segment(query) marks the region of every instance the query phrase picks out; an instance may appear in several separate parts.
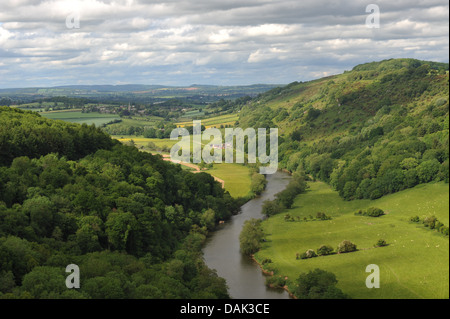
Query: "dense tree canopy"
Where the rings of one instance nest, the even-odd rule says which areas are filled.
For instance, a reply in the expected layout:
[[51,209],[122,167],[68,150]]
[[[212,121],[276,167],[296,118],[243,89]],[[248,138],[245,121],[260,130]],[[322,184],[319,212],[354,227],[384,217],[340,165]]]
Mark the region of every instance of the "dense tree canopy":
[[[228,296],[224,281],[206,267],[201,257],[201,245],[208,231],[214,228],[217,221],[226,219],[239,210],[239,204],[208,174],[193,174],[156,156],[114,142],[106,135],[94,127],[76,125],[43,119],[35,114],[1,107],[0,116],[0,255],[0,297],[72,298],[220,298]],[[73,263],[80,265],[82,289],[70,291],[65,287],[65,267]]]
[[[448,182],[449,174],[449,83],[448,64],[405,59],[397,59],[361,65],[343,74],[304,83],[293,83],[283,88],[272,90],[247,103],[242,109],[239,122],[244,127],[280,127],[279,166],[292,172],[301,171],[330,184],[347,200],[358,199],[373,199],[424,183],[443,180]],[[289,116],[280,117],[287,112]]]

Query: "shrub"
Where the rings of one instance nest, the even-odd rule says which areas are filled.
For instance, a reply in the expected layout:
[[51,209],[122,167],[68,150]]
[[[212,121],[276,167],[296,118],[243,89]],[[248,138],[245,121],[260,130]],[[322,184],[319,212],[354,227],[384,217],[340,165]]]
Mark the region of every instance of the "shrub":
[[316,218],[320,220],[330,220],[331,218],[331,217],[326,215],[325,213],[319,212],[316,214]]
[[286,285],[286,281],[285,277],[279,276],[272,276],[266,278],[266,286],[276,288],[282,288]]
[[437,218],[434,216],[428,216],[424,218],[423,223],[426,226],[424,227],[429,227],[431,229],[435,229],[436,223],[437,222]]
[[375,247],[382,247],[387,246],[387,244],[385,240],[383,239],[379,239],[375,245]]
[[308,258],[306,254],[307,253],[303,253],[299,255],[297,259],[299,258],[302,259],[307,259]]
[[[425,227],[432,229],[434,229],[439,232],[446,236],[448,236],[449,233],[448,226],[446,226],[441,222],[434,216],[428,216],[424,218],[422,222]],[[420,223],[420,218],[417,216],[413,216],[415,217],[410,218],[410,221],[418,223],[419,221]]]
[[307,273],[300,274],[296,282],[297,286],[293,292],[296,297],[300,299],[349,299],[349,296],[343,293],[339,288],[335,287],[338,282],[334,274],[320,269],[316,269]]
[[317,255],[314,250],[310,249],[305,252],[307,258],[312,258],[317,257]]
[[357,250],[357,246],[351,242],[347,240],[344,240],[344,241],[340,243],[337,249],[338,253],[345,253],[352,252]]
[[413,216],[415,217],[411,217],[410,220],[412,222],[419,223],[420,221],[420,220],[419,216]]
[[365,212],[364,210],[359,210],[359,211],[354,214],[356,215],[373,217],[377,217],[381,216],[385,214],[383,210],[379,209],[380,208],[370,207],[372,208],[368,208]]
[[374,217],[378,217],[384,215],[384,211],[378,208],[372,207],[367,209],[367,216]]
[[275,201],[265,201],[262,208],[262,214],[268,217],[281,213],[281,212],[283,208]]
[[290,214],[286,214],[284,217],[284,220],[290,222],[294,222],[295,220]]
[[317,251],[317,253],[319,256],[323,256],[332,254],[334,250],[331,246],[326,245],[321,245]]

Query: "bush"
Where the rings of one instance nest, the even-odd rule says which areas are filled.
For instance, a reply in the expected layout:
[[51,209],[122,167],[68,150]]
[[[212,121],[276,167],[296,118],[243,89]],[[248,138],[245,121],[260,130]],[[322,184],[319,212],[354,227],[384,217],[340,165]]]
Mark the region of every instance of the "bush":
[[331,220],[331,217],[326,215],[325,213],[319,212],[316,214],[316,218],[320,220]]
[[317,251],[317,253],[319,256],[323,256],[332,254],[334,250],[331,246],[326,245],[321,245]]
[[283,209],[276,201],[265,201],[262,207],[262,214],[268,217],[281,213]]
[[267,287],[278,288],[282,288],[286,285],[286,281],[285,277],[279,276],[272,276],[266,278],[266,285]]
[[306,259],[313,258],[318,256],[314,250],[310,249],[305,252],[301,254],[296,253],[296,259]]
[[444,227],[444,224],[437,220],[436,219],[435,228],[436,230],[440,231],[440,229],[443,225]]
[[307,258],[312,258],[317,257],[317,255],[314,250],[310,249],[305,252]]
[[423,223],[425,227],[429,227],[431,229],[435,229],[436,224],[437,220],[438,219],[434,216],[428,216],[424,218]]
[[351,242],[347,240],[343,240],[345,241],[341,242],[337,248],[338,253],[345,253],[352,252],[357,250],[357,246]]
[[[448,237],[449,231],[448,225],[447,227],[434,216],[428,216],[424,218],[422,222],[425,227],[432,229],[434,229],[439,232]],[[414,216],[409,220],[416,223],[420,222],[420,218],[418,216]]]
[[367,216],[374,217],[378,217],[384,215],[384,211],[378,208],[372,207],[367,209]]
[[338,282],[334,274],[320,269],[316,269],[307,273],[300,274],[297,280],[297,287],[293,291],[295,296],[300,299],[347,299],[350,298],[339,289],[340,288],[335,287]]
[[420,221],[420,220],[419,216],[413,216],[415,217],[411,217],[410,220],[412,222],[419,223]]
[[359,210],[359,211],[354,214],[356,215],[373,217],[377,217],[381,216],[385,214],[383,210],[379,209],[380,208],[370,207],[372,208],[368,208],[365,212],[364,210]]
[[382,247],[387,246],[387,244],[385,240],[383,239],[379,239],[375,245],[375,247]]
[[284,220],[290,222],[291,222],[295,221],[293,217],[289,214],[287,214],[284,216]]

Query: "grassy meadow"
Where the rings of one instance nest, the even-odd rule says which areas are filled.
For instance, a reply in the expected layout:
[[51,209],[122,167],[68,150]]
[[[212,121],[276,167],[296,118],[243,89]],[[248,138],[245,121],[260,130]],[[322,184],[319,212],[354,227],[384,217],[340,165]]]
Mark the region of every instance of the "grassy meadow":
[[[204,171],[224,181],[225,183],[225,189],[228,190],[233,197],[245,197],[250,194],[251,188],[250,168],[239,164],[232,164],[224,163],[222,164],[214,164],[212,169],[210,169]],[[130,136],[111,136],[123,143],[129,143],[132,139],[136,147],[144,151],[158,153],[147,148],[150,142],[155,144],[159,148],[170,148],[178,142],[167,139],[163,139],[149,138]],[[169,152],[161,152],[161,154],[169,155]],[[205,143],[201,144],[205,146]],[[192,148],[192,141],[191,146]]]
[[122,122],[119,124],[122,125],[138,127],[144,127],[142,128],[149,127],[153,127],[158,123],[164,120],[163,118],[154,116],[148,116],[144,117],[138,117],[122,118]]
[[229,191],[231,196],[236,197],[245,197],[249,195],[251,191],[251,182],[250,171],[249,167],[238,164],[232,164],[224,163],[222,164],[214,164],[212,169],[207,170],[206,172],[221,179],[225,181],[225,189]]
[[[153,143],[159,148],[166,148],[170,149],[171,147],[177,143],[177,141],[173,141],[169,139],[146,138],[141,136],[138,137],[134,136],[117,135],[111,137],[123,143],[128,143],[132,141],[134,142],[136,147],[143,150],[148,151],[152,151],[148,149],[148,147],[149,143]],[[169,154],[169,152],[168,152],[164,152],[162,153]]]
[[74,123],[91,125],[95,124],[97,127],[111,122],[120,119],[119,115],[110,114],[104,114],[93,112],[87,113],[83,113],[80,111],[66,110],[64,111],[59,111],[41,112],[40,114],[44,117],[51,119],[57,120],[61,120]]
[[[345,201],[324,182],[312,182],[308,192],[297,197],[292,209],[265,220],[263,226],[268,240],[254,257],[259,261],[269,258],[274,262],[269,266],[276,269],[276,274],[289,277],[288,286],[302,273],[318,268],[333,272],[339,281],[338,287],[355,299],[377,298],[382,299],[449,298],[449,239],[436,231],[426,228],[421,224],[410,222],[410,218],[417,215],[421,218],[434,215],[448,227],[449,215],[449,185],[441,182],[422,185],[372,201],[368,200]],[[323,243],[334,248],[344,240],[349,240],[357,245],[358,251],[345,254],[337,254],[307,259],[296,259],[296,254],[304,252],[309,249],[317,250]],[[368,273],[364,272],[369,264],[377,264],[380,268],[380,289],[368,289],[365,284]],[[387,214],[378,218],[353,215],[358,210],[377,206]],[[315,216],[318,211],[333,217],[330,221],[311,221],[309,215]],[[288,222],[283,219],[287,212],[294,217],[300,217],[300,221]],[[384,239],[389,244],[385,247],[373,248],[378,239]],[[305,216],[310,221],[302,221]]]
[[[239,114],[226,114],[228,115],[223,115],[209,118],[201,120],[203,125],[207,128],[220,128],[221,126],[230,125],[232,128],[236,122],[239,118]],[[185,121],[176,123],[174,124],[178,127],[192,126],[192,120],[188,121]]]

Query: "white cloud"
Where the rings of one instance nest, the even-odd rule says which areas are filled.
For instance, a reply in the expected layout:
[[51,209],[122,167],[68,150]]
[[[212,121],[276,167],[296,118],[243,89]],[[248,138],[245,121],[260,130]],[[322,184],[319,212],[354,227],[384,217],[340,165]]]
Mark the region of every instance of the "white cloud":
[[[315,78],[319,75],[337,73],[360,63],[388,58],[407,57],[448,62],[448,30],[449,6],[446,0],[413,1],[409,0],[390,1],[384,0],[377,1],[381,11],[381,29],[369,29],[365,27],[367,1],[357,0],[314,1],[282,0],[187,0],[159,0],[3,0],[0,5],[0,87],[39,85],[70,84],[74,82],[152,83],[192,84],[207,79],[207,83],[226,84],[247,84],[259,82],[282,83]],[[78,12],[80,19],[80,29],[68,29],[65,24],[67,15]]]

